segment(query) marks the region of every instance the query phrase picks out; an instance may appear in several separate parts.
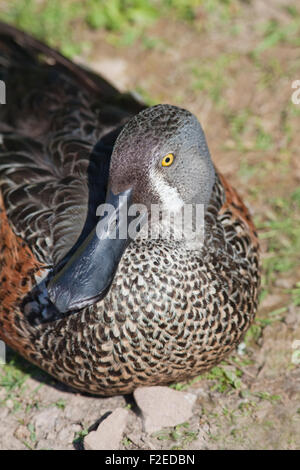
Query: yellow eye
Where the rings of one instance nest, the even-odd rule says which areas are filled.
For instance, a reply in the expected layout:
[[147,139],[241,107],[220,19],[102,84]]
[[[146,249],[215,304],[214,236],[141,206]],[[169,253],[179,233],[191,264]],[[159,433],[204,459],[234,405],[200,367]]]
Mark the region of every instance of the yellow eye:
[[174,155],[172,153],[168,153],[170,154],[165,155],[163,159],[162,160],[162,166],[167,167],[171,165],[172,165],[172,164],[174,160]]

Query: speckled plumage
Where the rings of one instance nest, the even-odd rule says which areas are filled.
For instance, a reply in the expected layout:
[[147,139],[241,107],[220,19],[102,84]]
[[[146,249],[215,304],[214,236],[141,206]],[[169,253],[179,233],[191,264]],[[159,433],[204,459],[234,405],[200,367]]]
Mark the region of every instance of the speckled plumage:
[[[103,300],[81,310],[60,314],[48,299],[46,282],[55,266],[83,240],[96,221],[95,209],[105,198],[110,158],[115,141],[122,127],[142,107],[132,98],[124,97],[102,80],[70,63],[41,44],[9,27],[0,24],[0,78],[8,83],[7,105],[0,107],[0,133],[4,137],[0,149],[0,315],[0,338],[27,358],[60,380],[80,390],[102,395],[128,393],[138,386],[163,384],[188,379],[208,369],[228,355],[241,340],[255,315],[260,278],[257,237],[248,212],[237,194],[217,171],[205,215],[205,240],[200,250],[190,250],[183,241],[171,239],[143,240],[138,238],[129,245],[122,257],[112,284]],[[132,133],[130,124],[122,134]]]

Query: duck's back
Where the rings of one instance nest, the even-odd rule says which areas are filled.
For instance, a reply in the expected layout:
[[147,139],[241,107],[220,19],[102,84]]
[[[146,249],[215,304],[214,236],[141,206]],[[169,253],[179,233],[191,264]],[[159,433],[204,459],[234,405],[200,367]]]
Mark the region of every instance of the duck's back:
[[75,243],[82,231],[84,236],[95,222],[96,207],[105,200],[106,186],[111,152],[117,135],[126,121],[143,107],[131,97],[123,96],[103,79],[75,65],[59,54],[33,38],[0,22],[0,78],[6,85],[6,105],[0,105],[0,180],[3,202],[10,223],[15,233],[25,239],[40,261],[48,264],[57,263]]

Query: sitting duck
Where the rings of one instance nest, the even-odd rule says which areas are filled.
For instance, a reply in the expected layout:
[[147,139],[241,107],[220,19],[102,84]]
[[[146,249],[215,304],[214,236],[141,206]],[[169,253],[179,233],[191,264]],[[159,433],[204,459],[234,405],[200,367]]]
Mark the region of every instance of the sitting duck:
[[[130,393],[139,386],[160,385],[191,379],[219,363],[237,347],[255,317],[260,280],[259,247],[254,225],[247,209],[239,196],[213,164],[202,128],[196,117],[187,110],[167,104],[147,107],[132,96],[121,93],[99,76],[73,63],[54,50],[13,27],[0,23],[0,78],[6,87],[6,104],[0,105],[0,338],[14,350],[59,380],[81,391],[104,396]],[[154,228],[153,208],[157,204],[172,221],[181,219],[185,206],[200,207],[203,212],[202,225],[196,229],[204,235],[191,239],[185,234],[179,238],[171,229],[154,237],[145,236],[145,227]],[[134,205],[141,205],[147,209],[138,220],[135,233],[129,237],[127,229],[132,218],[118,216],[125,203],[129,210]],[[98,212],[105,203],[112,208],[112,219],[106,219]],[[108,237],[110,226],[120,231],[126,229],[127,237]]]

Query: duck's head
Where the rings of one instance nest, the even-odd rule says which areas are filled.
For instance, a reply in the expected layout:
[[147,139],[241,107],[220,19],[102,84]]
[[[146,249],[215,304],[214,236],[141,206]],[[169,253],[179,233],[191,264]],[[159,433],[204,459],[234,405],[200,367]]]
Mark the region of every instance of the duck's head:
[[151,204],[160,204],[167,210],[176,211],[179,205],[192,203],[205,204],[209,202],[214,181],[214,169],[202,127],[196,117],[187,110],[169,105],[156,105],[141,112],[129,121],[120,134],[115,144],[111,161],[109,183],[109,187],[113,194],[119,194],[130,189],[132,193],[132,202],[144,204],[149,210]]
[[[126,124],[116,140],[111,159],[108,187],[106,202],[109,206],[104,205],[99,208],[98,215],[106,215],[78,249],[63,268],[48,284],[49,297],[61,313],[91,305],[105,296],[111,284],[121,258],[133,235],[128,235],[128,224],[132,221],[132,217],[119,217],[126,206],[126,211],[134,204],[142,204],[150,212],[153,204],[158,204],[164,211],[174,213],[179,212],[185,204],[199,204],[205,207],[209,202],[215,178],[215,172],[202,128],[196,117],[188,111],[171,105],[159,105],[145,109],[134,117]],[[139,220],[141,226],[148,217],[144,217]]]

